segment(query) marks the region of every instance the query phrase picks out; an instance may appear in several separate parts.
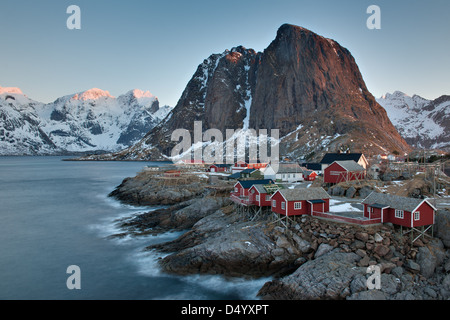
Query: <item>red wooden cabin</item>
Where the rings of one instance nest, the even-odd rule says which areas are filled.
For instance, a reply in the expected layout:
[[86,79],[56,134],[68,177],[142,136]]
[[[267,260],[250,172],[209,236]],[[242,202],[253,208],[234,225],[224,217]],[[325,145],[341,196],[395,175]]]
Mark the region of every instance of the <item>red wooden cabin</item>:
[[209,166],[209,171],[214,173],[215,172],[229,172],[231,166],[226,164],[213,164]]
[[365,179],[366,172],[364,168],[352,160],[353,161],[335,161],[324,170],[324,183],[335,184],[342,182],[350,181],[355,180],[361,180]]
[[249,193],[249,200],[252,201],[253,205],[260,207],[271,207],[271,197],[273,193],[273,189],[279,189],[279,187],[275,185],[269,185],[255,184],[250,188]]
[[253,199],[250,199],[249,195],[249,191],[252,186],[256,184],[263,185],[269,184],[273,184],[273,181],[269,179],[265,180],[245,180],[239,181],[234,185],[234,189],[232,193],[231,194],[231,200],[235,202],[236,203],[244,205],[253,205]]
[[314,171],[309,170],[305,170],[304,172],[303,170],[303,177],[305,181],[313,181],[317,178],[318,174]]
[[362,203],[364,206],[364,216],[371,219],[376,218],[381,218],[381,223],[387,223],[389,222],[400,226],[412,228],[433,225],[435,222],[435,214],[437,209],[433,206],[425,199],[419,199],[403,197],[387,194],[372,192]]
[[281,215],[289,216],[304,215],[310,215],[314,212],[324,213],[325,212],[329,212],[329,203],[330,195],[322,188],[305,188],[301,189],[282,189],[275,192],[271,198],[272,203],[271,204],[272,211]]

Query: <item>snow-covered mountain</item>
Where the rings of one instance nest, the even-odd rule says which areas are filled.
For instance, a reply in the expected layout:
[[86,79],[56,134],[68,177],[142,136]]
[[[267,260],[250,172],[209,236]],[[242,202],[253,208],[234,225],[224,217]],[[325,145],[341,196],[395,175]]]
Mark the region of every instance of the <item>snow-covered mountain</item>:
[[30,99],[24,95],[20,89],[16,88],[4,88],[0,87],[0,155],[27,155],[50,154],[56,153],[60,151],[56,145],[51,141],[47,135],[41,128],[41,120],[36,112],[36,108],[41,108],[43,104]]
[[59,98],[52,103],[44,104],[31,100],[17,88],[0,88],[0,155],[34,154],[56,154],[101,151],[117,151],[130,146],[138,141],[167,115],[171,108],[167,106],[160,108],[158,98],[150,93],[135,89],[115,98],[107,92],[96,88]]
[[450,96],[442,96],[435,100],[427,100],[417,95],[409,96],[401,91],[396,91],[392,94],[388,93],[376,100],[378,103],[385,108],[390,119],[399,132],[410,145],[417,148],[450,150]]

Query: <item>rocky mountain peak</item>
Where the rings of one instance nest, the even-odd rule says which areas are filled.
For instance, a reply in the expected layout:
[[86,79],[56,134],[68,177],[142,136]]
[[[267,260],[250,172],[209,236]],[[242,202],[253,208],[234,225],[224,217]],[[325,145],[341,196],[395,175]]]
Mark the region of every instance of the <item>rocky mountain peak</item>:
[[292,158],[306,156],[313,161],[327,151],[336,151],[342,146],[355,152],[373,153],[402,152],[410,148],[398,133],[388,118],[386,112],[368,91],[358,67],[351,53],[334,40],[325,38],[307,29],[285,23],[278,29],[276,37],[262,53],[239,45],[220,54],[213,54],[199,65],[170,116],[148,133],[144,139],[131,148],[112,156],[116,159],[162,159],[170,154],[175,144],[171,139],[172,132],[177,129],[186,129],[192,131],[195,121],[202,121],[204,130],[215,128],[224,133],[226,129],[278,129],[282,138],[281,153]]

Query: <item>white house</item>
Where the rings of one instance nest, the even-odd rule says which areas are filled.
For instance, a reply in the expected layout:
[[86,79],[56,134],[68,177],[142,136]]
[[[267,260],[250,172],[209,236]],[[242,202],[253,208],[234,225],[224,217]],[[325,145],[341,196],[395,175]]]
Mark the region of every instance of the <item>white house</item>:
[[279,163],[277,173],[274,169],[270,164],[265,168],[264,173],[264,179],[271,179],[275,181],[289,182],[293,182],[304,181],[303,172],[305,169],[300,166],[296,163]]

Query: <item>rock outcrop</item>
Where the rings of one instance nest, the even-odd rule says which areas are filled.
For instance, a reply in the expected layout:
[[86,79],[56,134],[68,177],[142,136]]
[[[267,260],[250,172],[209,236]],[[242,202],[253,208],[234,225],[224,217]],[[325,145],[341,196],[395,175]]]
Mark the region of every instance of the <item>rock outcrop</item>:
[[[134,236],[164,233],[172,230],[187,231],[175,240],[150,246],[145,249],[164,253],[164,257],[159,260],[160,267],[164,272],[184,275],[193,274],[218,274],[237,277],[273,277],[258,291],[261,299],[290,299],[407,300],[444,300],[450,298],[450,251],[447,243],[448,211],[439,211],[437,216],[435,238],[423,237],[412,243],[410,236],[401,235],[400,229],[390,224],[368,227],[363,227],[321,220],[310,216],[299,217],[285,228],[281,226],[266,213],[256,217],[236,212],[226,195],[217,196],[210,190],[203,194],[158,210],[120,221],[124,233],[116,236],[130,235]],[[369,266],[378,266],[380,273],[381,289],[369,290],[367,283],[369,277],[368,270]]]

